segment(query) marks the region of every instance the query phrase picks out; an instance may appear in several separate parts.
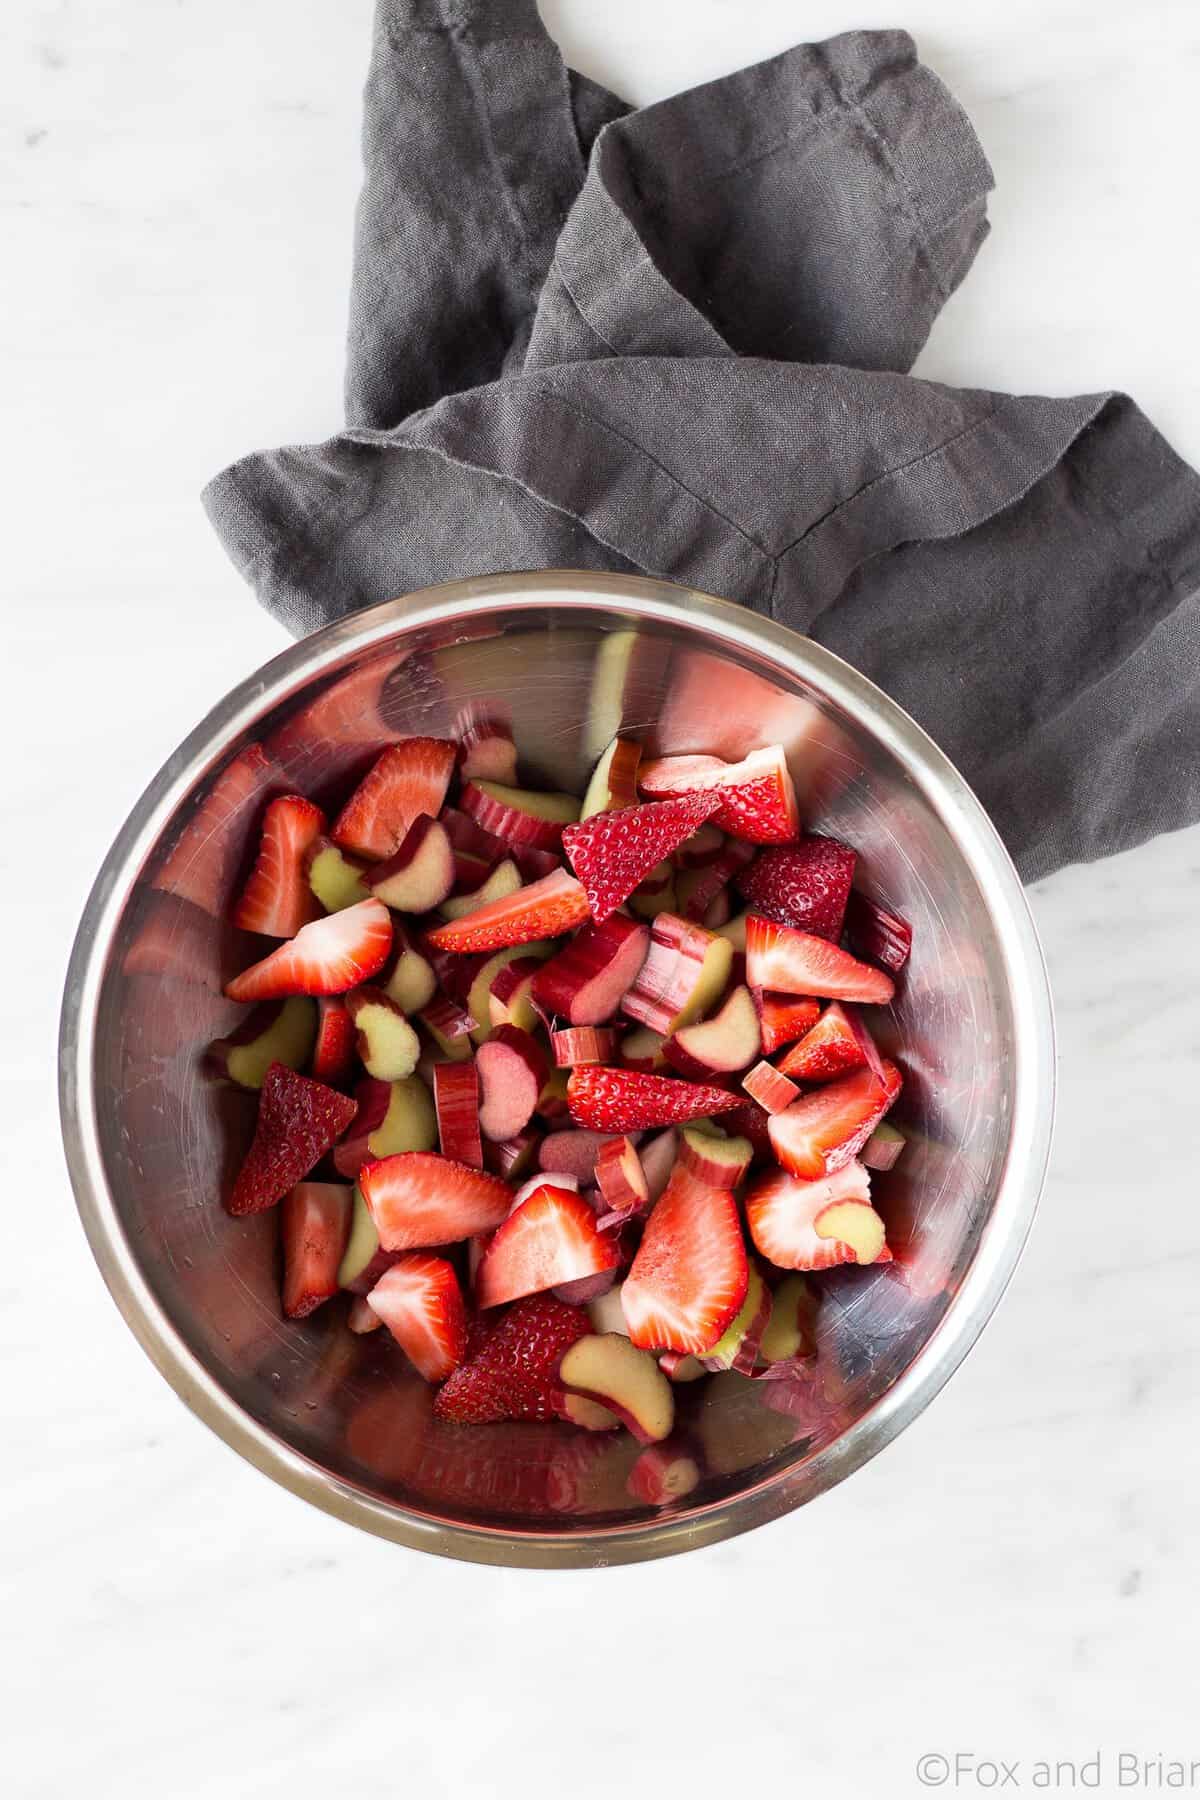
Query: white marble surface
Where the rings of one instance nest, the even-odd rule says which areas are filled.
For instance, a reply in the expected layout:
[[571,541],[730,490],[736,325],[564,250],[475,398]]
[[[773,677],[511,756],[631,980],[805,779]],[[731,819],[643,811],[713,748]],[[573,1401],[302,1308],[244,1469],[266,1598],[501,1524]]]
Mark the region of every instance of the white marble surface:
[[[1063,1095],[1053,1174],[1032,1245],[1002,1311],[948,1391],[883,1457],[802,1515],[691,1559],[573,1578],[487,1571],[414,1556],[354,1533],[271,1486],[184,1411],[121,1324],[83,1245],[58,1147],[53,1079],[57,996],[76,914],[110,837],[152,770],[214,698],[282,643],[217,550],[195,499],[205,475],[251,444],[320,436],[335,425],[368,0],[9,0],[0,12],[4,618],[5,979],[0,1054],[4,1376],[2,1791],[29,1800],[83,1791],[133,1800],[303,1800],[328,1795],[512,1796],[809,1791],[835,1797],[916,1793],[916,1755],[956,1749],[1018,1761],[1028,1791],[1035,1757],[1108,1756],[1103,1792],[1115,1792],[1117,1752],[1200,1757],[1196,1704],[1197,1282],[1200,1253],[1195,1167],[1200,830],[1040,885],[1035,895],[1060,1008]],[[1055,392],[1126,385],[1186,454],[1200,458],[1199,288],[1193,130],[1200,10],[1184,0],[1095,0],[915,0],[879,11],[872,0],[546,0],[547,21],[583,66],[644,101],[806,37],[861,24],[905,22],[972,113],[997,172],[993,237],[936,331],[922,370],[951,380]]]

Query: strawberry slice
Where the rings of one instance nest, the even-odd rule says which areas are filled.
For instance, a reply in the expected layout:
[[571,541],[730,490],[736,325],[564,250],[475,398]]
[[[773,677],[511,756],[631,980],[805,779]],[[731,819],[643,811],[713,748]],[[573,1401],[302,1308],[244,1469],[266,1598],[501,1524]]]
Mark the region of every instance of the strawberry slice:
[[587,1313],[546,1294],[519,1300],[481,1340],[470,1359],[457,1369],[437,1395],[432,1408],[436,1418],[461,1424],[484,1424],[508,1419],[546,1421],[557,1418],[556,1402],[561,1390],[557,1372],[563,1355],[579,1339],[592,1332]]
[[749,843],[791,843],[799,833],[799,816],[794,788],[781,745],[773,745],[754,751],[740,763],[728,764],[715,757],[694,755],[664,758],[643,764],[638,776],[641,790],[657,799],[674,797],[715,788],[720,798],[720,807],[712,816],[715,826]]
[[425,1380],[432,1383],[443,1381],[461,1364],[467,1348],[467,1316],[463,1298],[453,1266],[446,1259],[415,1251],[400,1257],[384,1274],[366,1297],[371,1310],[379,1317]]
[[765,849],[750,866],[735,874],[735,883],[757,913],[777,922],[835,941],[841,936],[857,858],[856,852],[836,839],[811,834],[794,845]]
[[641,1348],[704,1355],[714,1347],[738,1312],[746,1296],[749,1270],[736,1202],[728,1190],[710,1189],[678,1165],[649,1218],[642,1241],[620,1293],[631,1342]]
[[493,1229],[506,1217],[513,1195],[508,1185],[497,1177],[431,1152],[414,1151],[395,1154],[366,1164],[359,1172],[358,1184],[384,1250],[399,1251],[449,1244]]
[[313,1078],[335,1086],[340,1085],[350,1074],[355,1055],[356,1029],[344,1001],[337,996],[321,996],[318,1000],[318,1022],[311,1058],[310,1071]]
[[807,1093],[781,1113],[771,1117],[769,1127],[770,1141],[780,1164],[792,1173],[811,1181],[838,1170],[856,1156],[901,1091],[902,1079],[894,1063],[883,1061],[884,1081],[880,1081],[869,1068],[843,1077],[815,1091]]
[[741,1096],[718,1087],[684,1081],[631,1069],[615,1069],[589,1065],[573,1068],[568,1082],[567,1095],[571,1116],[577,1125],[612,1135],[645,1128],[678,1123],[727,1111],[742,1104]]
[[895,993],[893,980],[882,971],[860,962],[827,939],[749,914],[746,927],[746,957],[747,979],[750,986],[802,995],[858,1001],[867,1004],[887,1004]]
[[400,847],[413,823],[423,813],[435,819],[443,803],[457,759],[457,746],[448,740],[411,736],[385,750],[346,803],[333,827],[332,838],[342,848],[377,861],[390,856]]
[[849,1202],[870,1204],[870,1179],[865,1167],[852,1159],[844,1167],[820,1179],[802,1180],[782,1171],[773,1171],[756,1182],[746,1196],[746,1217],[753,1242],[763,1256],[780,1268],[809,1271],[822,1270],[858,1260],[850,1245],[817,1232],[816,1219],[831,1206]]
[[316,995],[344,993],[377,973],[386,961],[392,945],[393,929],[388,909],[379,900],[369,899],[303,926],[293,939],[233,979],[224,988],[228,998],[238,1001],[254,1001],[300,994]]
[[763,1053],[768,1056],[778,1049],[802,1037],[816,1024],[820,1014],[820,1004],[815,999],[775,994],[755,989],[755,997],[759,1012]]
[[550,1184],[550,1179],[535,1188],[495,1231],[476,1275],[476,1294],[480,1307],[487,1308],[617,1268],[620,1254],[611,1237],[598,1233],[594,1209],[576,1193]]
[[664,801],[598,813],[579,823],[566,825],[562,833],[562,845],[567,858],[586,891],[593,919],[601,923],[627,898],[656,865],[673,853],[720,805],[720,797],[712,790],[703,790]]
[[481,906],[468,915],[427,933],[427,941],[436,948],[457,952],[481,952],[551,938],[576,927],[588,917],[589,909],[585,890],[576,879],[561,868],[511,894]]
[[303,925],[321,916],[323,911],[307,879],[304,860],[307,850],[326,828],[323,812],[302,796],[288,794],[271,801],[264,814],[260,846],[255,866],[232,912],[234,926],[266,936],[292,938]]
[[226,1209],[235,1217],[267,1210],[302,1181],[348,1127],[357,1111],[356,1101],[275,1062],[268,1069],[262,1085],[255,1135],[230,1194]]
[[352,1213],[351,1188],[341,1184],[300,1182],[283,1197],[279,1212],[284,1265],[282,1300],[285,1317],[301,1320],[339,1290],[338,1273],[349,1235]]
[[832,1002],[811,1030],[789,1049],[778,1065],[779,1073],[794,1080],[823,1082],[862,1067],[868,1061],[849,1019],[839,1002]]

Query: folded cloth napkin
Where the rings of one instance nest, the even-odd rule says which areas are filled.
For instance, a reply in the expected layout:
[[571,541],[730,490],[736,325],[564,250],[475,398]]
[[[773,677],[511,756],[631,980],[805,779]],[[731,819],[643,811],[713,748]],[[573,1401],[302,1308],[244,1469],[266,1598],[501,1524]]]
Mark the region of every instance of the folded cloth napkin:
[[350,328],[346,428],[323,444],[252,454],[216,478],[204,499],[227,549],[269,610],[297,634],[416,586],[485,572],[558,566],[652,573],[733,599],[823,642],[877,681],[926,727],[974,784],[1028,880],[1200,817],[1200,483],[1126,397],[1109,393],[1060,400],[953,389],[907,376],[942,304],[966,273],[985,234],[990,170],[965,116],[902,31],[854,32],[789,53],[635,113],[564,66],[531,0],[380,0],[366,99],[365,186],[359,211]]

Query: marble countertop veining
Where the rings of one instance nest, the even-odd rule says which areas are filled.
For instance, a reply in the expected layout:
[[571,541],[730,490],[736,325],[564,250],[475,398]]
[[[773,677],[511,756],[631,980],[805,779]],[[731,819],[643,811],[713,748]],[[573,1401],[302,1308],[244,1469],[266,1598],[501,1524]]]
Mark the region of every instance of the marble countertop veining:
[[[5,555],[3,755],[5,975],[0,1042],[4,1363],[2,1787],[17,1800],[53,1800],[84,1789],[129,1800],[307,1800],[339,1795],[516,1796],[815,1790],[830,1798],[919,1793],[922,1752],[1012,1761],[1027,1792],[1037,1759],[1103,1757],[1101,1792],[1117,1792],[1117,1755],[1200,1757],[1195,1705],[1197,1537],[1200,1226],[1192,1130],[1200,1053],[1196,939],[1200,829],[1040,884],[1032,894],[1055,985],[1061,1040],[1061,1107],[1052,1174],[1031,1246],[1000,1312],[944,1395],[884,1455],[801,1515],[695,1557],[571,1578],[480,1569],[409,1554],[351,1531],[269,1484],[190,1417],[141,1353],[108,1298],[79,1231],[61,1158],[53,1086],[57,1001],[74,922],[110,838],[151,773],[214,699],[284,642],[224,560],[196,502],[204,478],[252,444],[310,439],[335,427],[370,0],[10,0],[0,13]],[[996,170],[992,239],[936,329],[919,371],[946,380],[1038,392],[1127,387],[1185,455],[1200,459],[1200,253],[1192,175],[1200,10],[1186,1],[914,0],[902,8],[784,0],[545,0],[546,20],[580,65],[642,102],[808,37],[863,24],[905,23],[972,115]]]

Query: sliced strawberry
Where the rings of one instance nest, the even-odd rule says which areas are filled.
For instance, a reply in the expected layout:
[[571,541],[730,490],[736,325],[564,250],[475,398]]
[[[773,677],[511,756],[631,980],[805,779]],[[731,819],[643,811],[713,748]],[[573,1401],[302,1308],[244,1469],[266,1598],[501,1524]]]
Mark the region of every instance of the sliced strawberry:
[[557,1417],[556,1402],[561,1390],[557,1372],[563,1355],[579,1339],[592,1332],[587,1313],[545,1294],[518,1301],[481,1340],[470,1358],[449,1379],[433,1401],[434,1417],[455,1423],[482,1424],[509,1419],[547,1421]]
[[691,1083],[636,1070],[583,1066],[572,1069],[568,1084],[568,1102],[573,1120],[580,1126],[611,1134],[678,1123],[723,1112],[740,1105],[740,1096],[715,1086]]
[[755,989],[755,997],[759,1012],[763,1051],[768,1057],[778,1049],[804,1036],[816,1023],[820,1015],[820,1004],[816,999],[777,994]]
[[803,1180],[776,1170],[758,1180],[746,1195],[746,1218],[752,1238],[759,1252],[779,1268],[810,1271],[827,1269],[857,1260],[854,1250],[844,1242],[819,1234],[814,1223],[827,1208],[846,1202],[870,1203],[870,1177],[860,1163],[852,1160],[834,1173],[815,1180]]
[[797,844],[763,850],[751,865],[735,875],[736,885],[759,915],[833,941],[840,939],[857,858],[855,851],[837,840],[816,834],[802,838]]
[[378,1315],[424,1379],[431,1383],[445,1380],[462,1363],[467,1347],[467,1314],[454,1267],[446,1259],[420,1252],[405,1254],[387,1270],[367,1296],[369,1307]]
[[279,767],[258,744],[249,744],[222,770],[190,819],[150,885],[194,904],[215,917],[223,916],[252,837],[259,806],[273,786],[278,791],[285,785]]
[[475,1289],[480,1307],[487,1308],[598,1274],[618,1266],[619,1256],[611,1238],[598,1233],[594,1209],[576,1193],[550,1185],[549,1180],[531,1193],[495,1231],[478,1270]]
[[259,852],[252,872],[234,908],[232,918],[236,927],[262,935],[284,938],[293,937],[303,925],[322,915],[322,909],[308,881],[305,866],[306,853],[325,828],[325,817],[321,810],[302,796],[288,794],[271,801],[264,814]]
[[346,804],[333,827],[332,838],[342,848],[377,861],[390,856],[401,846],[413,822],[424,813],[435,819],[443,803],[456,762],[457,748],[451,741],[414,736],[391,746],[382,754]]
[[712,820],[719,828],[750,843],[790,843],[799,833],[799,816],[794,789],[781,745],[772,745],[753,752],[740,763],[729,764],[709,755],[671,757],[643,764],[638,776],[641,791],[656,798],[673,797],[710,789],[717,790],[721,803]]
[[338,1272],[350,1231],[352,1188],[341,1184],[300,1182],[284,1196],[279,1210],[284,1266],[282,1295],[283,1311],[288,1318],[305,1318],[320,1304],[339,1290]]
[[372,898],[303,926],[293,939],[229,982],[224,990],[228,998],[238,1001],[254,1001],[303,994],[316,995],[344,993],[377,973],[385,963],[392,945],[393,927],[386,906]]
[[631,1341],[640,1348],[704,1355],[714,1347],[742,1306],[748,1287],[748,1261],[736,1204],[729,1191],[713,1189],[695,1180],[686,1169],[677,1167],[649,1218],[639,1250],[620,1292]]
[[255,1135],[226,1205],[229,1212],[236,1216],[265,1211],[301,1182],[349,1126],[357,1109],[354,1100],[274,1062],[263,1080]]
[[856,1156],[901,1091],[901,1075],[893,1063],[883,1062],[885,1081],[881,1083],[869,1068],[841,1078],[817,1090],[805,1094],[783,1112],[771,1118],[769,1128],[771,1142],[779,1163],[792,1173],[811,1181],[836,1171]]
[[850,1020],[839,1002],[832,1002],[809,1032],[790,1048],[778,1064],[779,1073],[794,1080],[818,1082],[826,1081],[863,1066],[867,1060]]
[[344,1000],[335,996],[320,996],[317,1002],[318,1016],[316,1036],[311,1057],[310,1072],[314,1079],[336,1086],[345,1080],[352,1068],[355,1045],[355,1027]]
[[492,1230],[506,1217],[513,1196],[510,1187],[499,1178],[431,1152],[403,1152],[365,1165],[359,1172],[358,1184],[384,1250],[399,1251],[448,1244]]
[[554,937],[582,923],[588,916],[588,904],[583,886],[563,869],[555,870],[543,878],[504,897],[484,905],[463,918],[439,927],[428,934],[428,942],[436,948],[457,952],[482,952]]
[[658,863],[672,854],[720,806],[719,798],[713,791],[701,791],[665,801],[599,813],[562,829],[563,850],[585,889],[593,917],[598,923],[613,913]]
[[752,913],[747,919],[746,934],[747,980],[752,987],[810,996],[858,1001],[867,1004],[887,1004],[894,995],[894,981],[881,971],[859,961],[826,939],[780,925]]

